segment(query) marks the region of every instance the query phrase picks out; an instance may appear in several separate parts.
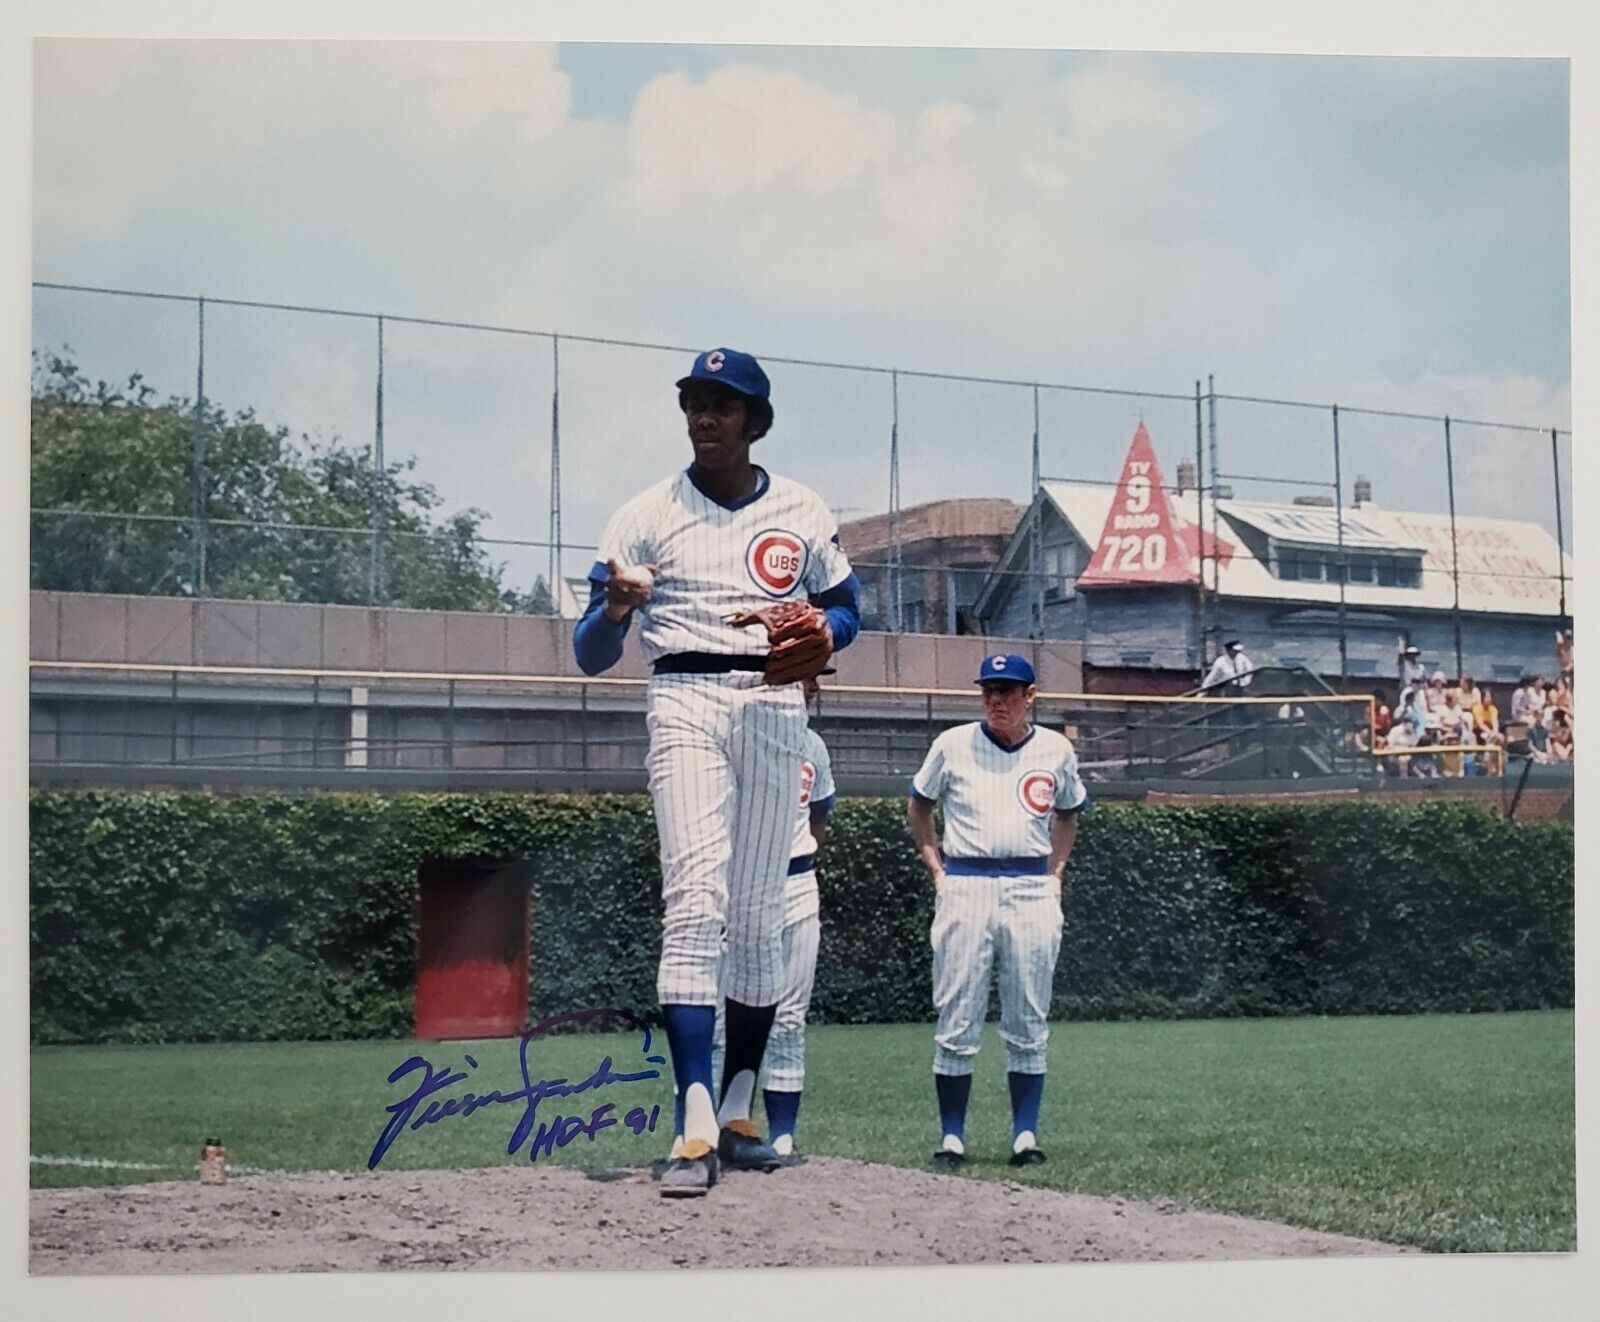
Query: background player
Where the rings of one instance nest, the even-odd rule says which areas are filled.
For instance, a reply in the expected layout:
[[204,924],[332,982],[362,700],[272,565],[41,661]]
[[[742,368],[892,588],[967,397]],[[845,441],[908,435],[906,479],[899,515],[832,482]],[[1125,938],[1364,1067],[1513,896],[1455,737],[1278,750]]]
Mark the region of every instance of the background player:
[[[814,729],[807,728],[799,804],[785,890],[783,930],[784,982],[763,1064],[763,1096],[771,1146],[786,1165],[799,1161],[793,1142],[804,1083],[805,1022],[814,985],[820,937],[820,901],[814,865],[816,854],[826,838],[828,818],[835,802],[835,788],[827,746]],[[719,1015],[716,1055],[722,1055],[723,1024]],[[805,685],[808,699],[816,695],[815,681]]]
[[[758,632],[729,623],[776,603],[811,602],[828,651],[848,645],[859,629],[856,579],[839,544],[835,519],[816,493],[753,465],[749,450],[774,422],[768,378],[753,356],[721,348],[701,353],[677,388],[695,458],[688,469],[638,495],[612,516],[590,575],[592,599],[574,634],[575,657],[586,674],[597,674],[617,662],[633,614],[640,616],[640,646],[653,671],[647,695],[648,771],[660,842],[664,917],[657,989],[684,1111],[683,1142],[660,1182],[663,1196],[703,1195],[719,1176],[719,1158],[737,1168],[771,1169],[778,1161],[750,1121],[751,1102],[781,986],[784,886],[806,729],[805,701],[799,683],[769,683],[768,647]],[[726,993],[727,1045],[719,1107],[713,1103],[711,1050],[716,1003]]]
[[[934,1003],[937,1015],[934,1074],[943,1138],[933,1160],[937,1169],[955,1169],[965,1160],[964,1125],[971,1080],[989,999],[991,967],[999,965],[1001,1020],[1012,1106],[1014,1167],[1044,1161],[1037,1139],[1048,1039],[1048,1016],[1063,925],[1062,876],[1075,839],[1078,813],[1088,802],[1072,745],[1063,734],[1031,724],[1036,680],[1031,663],[1016,653],[985,657],[979,675],[985,719],[946,730],[936,739],[912,783],[907,816],[918,852],[936,887],[935,914],[932,929]],[[933,808],[942,801],[945,818],[943,848],[936,832]]]

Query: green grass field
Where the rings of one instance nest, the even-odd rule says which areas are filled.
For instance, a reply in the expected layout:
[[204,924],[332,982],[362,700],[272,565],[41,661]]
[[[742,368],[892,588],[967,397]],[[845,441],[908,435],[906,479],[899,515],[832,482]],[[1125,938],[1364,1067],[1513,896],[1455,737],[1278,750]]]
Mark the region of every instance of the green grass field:
[[[1549,1251],[1575,1248],[1573,1016],[1552,1012],[1474,1016],[1068,1024],[1055,1026],[1041,1137],[1050,1164],[1018,1173],[1006,1164],[1010,1135],[1002,1047],[991,1028],[979,1063],[967,1133],[969,1178],[1012,1180],[1075,1192],[1154,1198],[1445,1251]],[[384,1108],[415,1086],[387,1083],[388,1072],[414,1052],[456,1070],[470,1051],[480,1068],[439,1098],[520,1086],[515,1042],[447,1044],[387,1041],[35,1049],[32,1054],[31,1181],[37,1187],[191,1178],[202,1138],[217,1133],[235,1166],[283,1170],[360,1170],[387,1118]],[[804,1151],[921,1167],[937,1142],[929,1025],[812,1028],[800,1139]],[[539,1117],[662,1105],[661,1128],[637,1136],[621,1125],[572,1143],[547,1159],[593,1166],[637,1165],[662,1156],[670,1140],[670,1083],[664,1078],[541,1103]],[[382,1162],[384,1170],[479,1166],[509,1162],[505,1144],[524,1107],[508,1102],[403,1133]],[[621,1072],[643,1069],[637,1034],[536,1040],[529,1051],[532,1078],[586,1078],[608,1052]],[[158,1169],[41,1164],[39,1156],[147,1164]]]

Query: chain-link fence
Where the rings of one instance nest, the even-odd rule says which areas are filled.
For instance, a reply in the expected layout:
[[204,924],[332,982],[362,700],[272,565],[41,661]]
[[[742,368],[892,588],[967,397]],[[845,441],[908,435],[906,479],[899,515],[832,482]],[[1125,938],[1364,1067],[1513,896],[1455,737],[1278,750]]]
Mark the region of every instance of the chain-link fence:
[[[1115,490],[1134,429],[1145,426],[1174,515],[1197,530],[1197,575],[1181,640],[1122,647],[1128,663],[1185,669],[1202,666],[1249,616],[1249,602],[1300,596],[1317,607],[1322,650],[1281,660],[1356,680],[1408,633],[1382,610],[1386,591],[1403,587],[1448,630],[1427,649],[1459,675],[1473,649],[1462,621],[1542,619],[1552,630],[1570,627],[1571,433],[1558,425],[1468,420],[1348,405],[1269,400],[1224,393],[1209,376],[1177,390],[1144,390],[794,358],[753,346],[776,375],[777,426],[755,457],[817,489],[843,522],[885,514],[887,535],[857,558],[868,625],[893,632],[983,632],[1092,639],[1091,612],[1066,610],[1083,566],[1045,527],[1054,488]],[[136,376],[169,394],[168,423],[188,411],[184,472],[173,475],[164,509],[119,501],[114,482],[62,488],[32,510],[34,587],[570,614],[582,608],[598,533],[619,502],[682,466],[686,452],[670,386],[696,348],[440,319],[43,283],[35,285],[35,343],[110,381]],[[336,472],[328,459],[304,471],[349,499],[279,504],[287,519],[222,486],[223,466],[240,469],[241,419],[306,435],[298,450],[340,442],[370,476]],[[940,537],[918,525],[917,507],[959,496],[1012,502],[1010,522]],[[1031,508],[1037,519],[1006,556],[1016,520]],[[430,509],[404,494],[416,482],[436,492]],[[1522,520],[1537,536],[1508,531],[1503,521]],[[335,510],[323,523],[304,511]]]

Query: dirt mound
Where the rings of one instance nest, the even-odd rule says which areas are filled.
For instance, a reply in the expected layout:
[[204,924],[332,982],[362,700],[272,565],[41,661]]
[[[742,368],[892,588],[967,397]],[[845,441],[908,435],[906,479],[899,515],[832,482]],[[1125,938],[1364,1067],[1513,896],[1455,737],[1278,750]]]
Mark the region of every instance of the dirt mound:
[[578,1269],[1234,1259],[1392,1254],[1397,1246],[1163,1204],[1145,1204],[826,1158],[771,1174],[729,1174],[706,1199],[671,1202],[658,1198],[649,1171],[514,1166],[454,1171],[302,1174],[240,1177],[220,1187],[184,1182],[30,1192],[30,1269],[34,1274],[483,1269],[499,1270]]

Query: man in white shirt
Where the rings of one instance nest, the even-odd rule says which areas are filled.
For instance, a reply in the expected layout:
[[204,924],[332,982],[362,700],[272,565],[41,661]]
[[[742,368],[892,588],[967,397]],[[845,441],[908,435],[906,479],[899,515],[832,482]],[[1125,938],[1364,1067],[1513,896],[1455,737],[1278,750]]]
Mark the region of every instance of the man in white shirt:
[[1419,648],[1414,645],[1406,645],[1400,649],[1398,661],[1398,672],[1401,689],[1422,682],[1426,674],[1426,668],[1421,659]]
[[1250,684],[1253,664],[1244,651],[1241,640],[1236,638],[1226,641],[1224,650],[1214,661],[1203,682],[1203,687],[1209,690],[1217,686],[1208,696],[1224,696],[1243,692]]

